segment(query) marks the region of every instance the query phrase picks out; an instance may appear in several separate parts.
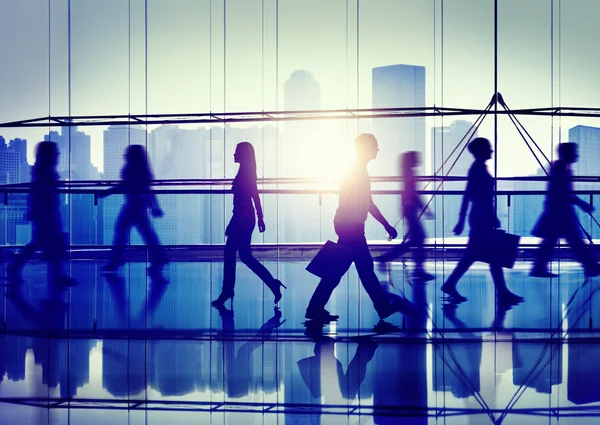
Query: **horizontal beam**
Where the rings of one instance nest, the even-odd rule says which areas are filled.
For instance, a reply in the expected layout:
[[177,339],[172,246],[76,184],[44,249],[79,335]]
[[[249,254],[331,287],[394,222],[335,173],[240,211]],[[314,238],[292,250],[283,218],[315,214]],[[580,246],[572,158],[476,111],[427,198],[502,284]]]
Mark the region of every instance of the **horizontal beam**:
[[187,124],[215,124],[277,122],[323,120],[343,120],[430,117],[484,115],[513,115],[530,116],[600,118],[600,108],[566,107],[549,107],[508,110],[490,110],[466,108],[456,108],[432,106],[432,107],[352,109],[273,111],[181,113],[182,114],[145,114],[49,116],[5,122],[0,123],[0,127],[7,128],[30,127],[112,126],[123,126],[140,125]]
[[230,412],[256,414],[264,413],[330,416],[334,415],[351,416],[432,417],[467,416],[485,414],[500,414],[563,417],[595,417],[600,416],[600,408],[596,405],[556,407],[541,406],[513,407],[508,410],[500,408],[476,408],[448,407],[413,405],[399,406],[370,404],[366,402],[356,405],[349,402],[345,404],[316,403],[266,402],[201,401],[179,400],[148,400],[138,401],[134,399],[104,398],[79,398],[1,397],[0,403],[35,406],[42,408],[65,409],[121,410],[176,411],[207,412]]

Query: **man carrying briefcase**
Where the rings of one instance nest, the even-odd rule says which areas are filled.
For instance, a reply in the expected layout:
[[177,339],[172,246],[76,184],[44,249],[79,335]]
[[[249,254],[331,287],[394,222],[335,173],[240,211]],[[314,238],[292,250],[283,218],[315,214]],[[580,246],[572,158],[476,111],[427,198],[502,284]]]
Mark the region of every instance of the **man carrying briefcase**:
[[331,271],[324,274],[313,295],[306,310],[305,318],[326,322],[337,320],[339,316],[331,314],[324,308],[336,286],[354,261],[362,284],[371,299],[380,318],[385,319],[397,311],[397,307],[393,306],[388,299],[374,271],[373,260],[369,251],[365,235],[365,222],[369,213],[382,224],[392,239],[397,237],[397,231],[388,223],[372,200],[370,189],[370,179],[366,167],[369,161],[376,158],[378,150],[378,143],[374,135],[365,133],[358,136],[355,140],[355,147],[357,155],[356,161],[350,172],[343,181],[340,188],[339,203],[334,220],[334,228],[339,238],[337,248],[329,251],[341,254],[331,258]]

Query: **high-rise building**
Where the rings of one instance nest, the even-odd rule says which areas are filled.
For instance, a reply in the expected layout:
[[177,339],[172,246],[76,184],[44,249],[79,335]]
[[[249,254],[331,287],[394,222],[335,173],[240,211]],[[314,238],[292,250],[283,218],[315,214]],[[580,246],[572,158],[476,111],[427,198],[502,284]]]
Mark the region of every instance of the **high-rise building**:
[[[28,239],[29,233],[29,227],[24,218],[26,213],[26,202],[27,196],[24,194],[11,194],[8,198],[8,203],[5,208],[0,209],[0,223],[6,223],[6,225],[0,226],[0,243],[5,244],[10,244],[23,243],[24,239]],[[0,184],[16,184],[29,181],[29,178],[23,180],[27,175],[29,171],[29,167],[26,160],[27,141],[22,139],[14,139],[7,145],[4,138],[0,136]]]
[[16,184],[21,182],[21,154],[20,149],[16,149],[7,145],[4,138],[0,136],[0,184]]
[[[372,68],[372,108],[404,108],[425,107],[425,67],[419,66],[398,64]],[[410,150],[425,152],[425,117],[413,117],[411,118],[387,118],[375,119],[373,125],[373,132],[378,140],[381,154],[377,161],[377,167],[372,174],[385,175],[398,175],[397,157],[400,153]]]
[[18,138],[10,140],[8,149],[19,153],[20,169],[20,182],[22,183],[30,181],[31,175],[30,177],[31,168],[27,161],[27,140]]
[[[402,153],[411,150],[425,154],[425,117],[414,117],[408,118],[397,117],[393,118],[375,118],[372,123],[372,132],[378,140],[380,152],[374,164],[369,167],[370,176],[398,176],[400,172],[400,157]],[[372,68],[372,108],[409,108],[425,106],[425,67],[419,66],[398,64]],[[376,204],[385,217],[393,223],[401,216],[398,197],[389,195],[374,197]],[[367,238],[383,239],[385,235],[379,224],[374,220],[367,220],[366,226]],[[375,189],[393,189],[394,187],[387,185],[378,185]]]
[[320,109],[321,101],[321,92],[320,85],[315,79],[313,74],[306,70],[296,70],[291,74],[289,79],[284,84],[284,107],[286,111],[299,110],[316,110]]
[[[509,230],[513,233],[523,236],[531,236],[531,232],[540,216],[543,210],[544,200],[544,195],[532,195],[526,194],[524,195],[513,195],[511,198],[510,221],[510,226]],[[547,183],[543,181],[515,181],[510,189],[522,191],[535,191],[546,190]],[[535,175],[528,176],[531,177],[545,177],[545,173],[542,169],[538,169]]]
[[[44,140],[57,143],[60,153],[59,162],[57,169],[63,180],[95,180],[99,178],[98,169],[91,164],[91,140],[90,136],[78,130],[76,126],[62,126],[60,133],[52,130],[44,136]],[[96,209],[93,196],[89,194],[72,193],[61,197],[63,204],[62,212],[66,230],[69,234],[71,244],[95,244],[99,242],[96,221]]]
[[[600,158],[600,128],[596,127],[578,125],[570,129],[568,133],[569,141],[578,144],[579,157],[577,162],[571,166],[575,176],[596,176],[600,175],[600,161],[597,160]],[[581,223],[588,232],[592,230],[592,235],[597,235],[598,227],[590,227],[590,220],[588,214],[584,212],[580,209],[576,207],[576,212]],[[597,189],[597,182],[579,182],[574,185],[575,190],[593,190]],[[588,196],[584,200],[589,201]]]
[[577,176],[596,176],[600,175],[600,163],[597,158],[600,158],[600,128],[587,126],[578,125],[568,130],[569,141],[579,145],[579,158],[577,163],[572,165],[573,173]]
[[[171,125],[162,125],[150,133],[148,148],[156,179],[190,179],[207,178],[210,172],[209,156],[205,154],[205,148],[209,140],[209,131],[203,128],[190,130]],[[163,218],[155,221],[155,228],[163,244],[189,244],[208,243],[210,207],[209,195],[181,194],[168,194],[159,197],[159,202],[165,214]]]

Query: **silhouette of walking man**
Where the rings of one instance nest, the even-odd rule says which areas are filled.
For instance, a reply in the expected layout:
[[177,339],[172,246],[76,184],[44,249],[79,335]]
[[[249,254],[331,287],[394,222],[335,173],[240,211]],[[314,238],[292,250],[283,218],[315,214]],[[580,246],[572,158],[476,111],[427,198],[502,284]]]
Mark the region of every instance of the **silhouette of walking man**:
[[264,282],[274,295],[274,304],[278,303],[282,296],[281,287],[285,287],[279,280],[275,279],[265,266],[260,263],[251,253],[251,238],[256,223],[255,214],[258,220],[258,228],[261,233],[266,230],[260,198],[258,193],[255,152],[253,146],[248,142],[239,142],[234,153],[234,161],[240,164],[238,172],[232,184],[233,198],[233,215],[225,231],[226,239],[224,258],[224,274],[222,290],[218,298],[211,303],[214,307],[222,306],[229,298],[233,302],[236,273],[236,252],[239,252],[240,260],[247,266]]
[[394,227],[389,224],[372,200],[370,178],[366,168],[367,164],[376,157],[379,150],[376,138],[372,134],[362,133],[355,140],[355,146],[357,157],[354,166],[341,184],[339,199],[339,205],[334,218],[334,229],[339,238],[337,243],[346,249],[349,254],[347,258],[343,260],[335,274],[323,278],[318,285],[307,307],[305,317],[312,320],[327,322],[339,319],[338,315],[331,314],[324,308],[338,283],[354,261],[362,284],[371,299],[380,318],[384,319],[396,312],[397,308],[390,303],[374,271],[374,265],[365,236],[365,222],[369,213],[382,224],[392,239],[398,236]]
[[[401,174],[404,179],[404,189],[402,193],[402,214],[406,221],[407,231],[405,238],[406,240],[392,248],[378,259],[380,262],[388,262],[402,254],[409,247],[413,247],[413,256],[415,263],[415,268],[413,271],[413,278],[418,280],[425,281],[434,279],[434,276],[426,272],[424,268],[425,256],[424,242],[426,237],[424,229],[419,219],[420,214],[424,206],[416,189],[415,170],[421,163],[421,156],[419,152],[415,151],[409,151],[400,155],[400,160]],[[430,211],[426,211],[427,216],[431,216]]]
[[66,235],[63,231],[63,225],[60,210],[60,200],[58,192],[59,176],[57,171],[58,159],[60,154],[56,143],[48,141],[39,142],[36,148],[36,160],[31,172],[32,176],[31,191],[28,197],[26,219],[32,222],[32,239],[16,257],[14,261],[9,265],[7,270],[8,280],[13,283],[24,283],[21,275],[24,265],[33,258],[37,249],[43,251],[43,257],[48,264],[51,279],[57,284],[67,286],[74,286],[77,282],[65,273],[63,262],[66,257],[67,242]]
[[[494,179],[488,172],[485,162],[492,157],[493,150],[488,139],[479,137],[472,140],[468,146],[468,150],[474,157],[474,161],[468,172],[466,191],[463,196],[458,223],[453,230],[456,235],[461,234],[464,229],[465,219],[470,202],[471,208],[469,215],[470,232],[467,247],[456,267],[442,286],[441,290],[449,296],[453,301],[460,302],[468,300],[458,292],[456,287],[459,280],[475,261],[476,250],[482,247],[475,247],[474,240],[481,240],[481,235],[489,231],[500,227],[500,223],[496,215],[494,204]],[[490,270],[494,283],[499,301],[504,304],[513,304],[523,301],[523,298],[513,293],[507,288],[502,268],[498,265],[490,264]]]
[[534,277],[556,277],[548,268],[548,264],[551,259],[553,248],[559,238],[565,238],[568,242],[575,254],[576,259],[583,265],[586,278],[600,275],[600,265],[596,263],[591,252],[586,247],[583,241],[583,237],[574,207],[575,204],[588,213],[594,212],[594,207],[573,194],[571,164],[576,162],[578,158],[578,146],[574,143],[559,143],[558,148],[559,159],[552,164],[549,176],[548,189],[545,201],[544,210],[533,229],[532,234],[543,239],[537,251],[535,260],[530,275]]
[[129,145],[126,149],[124,155],[125,163],[121,171],[121,183],[101,193],[98,197],[105,197],[120,192],[125,193],[125,202],[121,209],[115,225],[113,244],[109,259],[103,270],[107,274],[116,273],[117,269],[125,263],[125,247],[130,235],[131,229],[135,226],[148,247],[150,263],[149,271],[151,276],[158,276],[161,272],[163,267],[168,261],[148,215],[149,208],[153,217],[162,217],[164,214],[158,203],[155,194],[151,192],[150,185],[154,177],[147,156],[145,148],[141,145]]

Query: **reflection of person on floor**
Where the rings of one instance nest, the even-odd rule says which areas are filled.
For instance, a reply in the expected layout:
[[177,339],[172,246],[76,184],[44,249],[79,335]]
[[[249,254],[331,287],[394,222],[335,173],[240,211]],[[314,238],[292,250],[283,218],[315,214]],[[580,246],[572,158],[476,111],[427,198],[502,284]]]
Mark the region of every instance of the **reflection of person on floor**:
[[480,374],[480,367],[482,359],[483,342],[481,336],[473,332],[467,332],[468,326],[456,316],[458,304],[454,303],[449,303],[442,306],[443,317],[457,329],[463,330],[459,334],[464,341],[458,341],[450,343],[446,342],[434,345],[435,360],[437,364],[435,368],[434,391],[451,391],[456,398],[467,398],[480,391],[481,387]]
[[427,285],[417,283],[407,286],[407,295],[414,305],[409,314],[404,315],[406,326],[403,330],[412,343],[404,344],[383,344],[379,350],[377,358],[373,361],[370,377],[373,389],[373,403],[376,407],[373,413],[373,423],[380,425],[390,425],[398,423],[398,417],[386,415],[392,409],[405,408],[410,411],[411,416],[403,419],[402,424],[419,425],[425,425],[429,422],[427,416],[428,406],[427,351],[429,350],[426,333],[428,314],[426,291]]
[[56,168],[58,164],[59,152],[57,144],[49,141],[39,142],[36,148],[36,160],[31,172],[32,176],[31,191],[28,198],[26,219],[32,222],[32,239],[9,266],[7,271],[9,283],[23,283],[21,274],[24,266],[32,258],[37,250],[41,250],[49,268],[50,281],[55,284],[66,286],[74,286],[77,282],[65,273],[63,262],[66,258],[67,242],[66,235],[63,231],[63,225],[60,210],[60,201],[58,192],[59,176]]
[[[453,231],[458,236],[464,229],[465,219],[470,203],[469,222],[470,228],[469,239],[465,252],[456,267],[443,285],[441,289],[450,298],[457,303],[468,300],[458,292],[456,287],[459,280],[475,261],[475,250],[480,248],[475,247],[474,239],[482,240],[482,235],[489,231],[500,227],[500,223],[496,215],[494,204],[494,179],[488,172],[485,162],[492,157],[491,145],[488,139],[482,138],[475,138],[468,144],[468,150],[474,157],[474,161],[468,172],[466,191],[463,196],[460,212],[459,220]],[[499,301],[506,304],[513,304],[523,301],[523,298],[513,293],[507,288],[502,268],[498,265],[490,264],[490,269]]]
[[339,205],[334,218],[334,228],[339,238],[338,244],[346,248],[349,254],[344,264],[340,264],[334,275],[325,277],[319,283],[307,307],[305,318],[322,321],[337,320],[339,316],[331,314],[324,308],[334,290],[340,282],[342,277],[354,261],[362,284],[371,299],[378,314],[381,319],[387,318],[397,310],[389,301],[374,271],[374,265],[365,236],[365,222],[369,213],[382,224],[392,239],[397,237],[397,231],[387,221],[374,203],[371,196],[369,175],[366,168],[368,163],[376,157],[379,150],[377,141],[372,134],[360,134],[355,141],[355,147],[357,155],[355,165],[341,184],[339,199]]
[[600,265],[596,263],[590,250],[585,247],[579,222],[575,212],[574,205],[578,205],[584,212],[590,213],[594,212],[594,207],[573,194],[571,164],[576,162],[578,158],[577,143],[559,143],[558,148],[559,159],[553,163],[550,171],[548,187],[543,213],[532,231],[532,235],[543,238],[537,253],[530,275],[536,277],[556,277],[548,268],[548,264],[551,259],[553,248],[559,238],[565,238],[574,252],[576,258],[583,265],[586,278],[600,275]]
[[150,185],[154,179],[144,146],[138,145],[131,145],[126,148],[124,156],[125,163],[121,171],[122,181],[117,185],[102,193],[98,196],[102,197],[121,192],[125,193],[125,203],[121,209],[115,225],[113,245],[108,262],[102,269],[107,273],[114,273],[125,261],[125,247],[131,230],[135,225],[148,248],[151,265],[149,269],[151,276],[160,274],[163,266],[167,263],[167,259],[158,237],[152,226],[148,213],[149,208],[153,217],[163,217],[163,212],[158,203],[155,194],[151,192]]
[[[392,260],[405,251],[408,247],[413,247],[413,256],[415,263],[415,268],[413,272],[413,278],[420,280],[430,280],[435,278],[424,270],[425,255],[424,242],[426,237],[424,229],[419,219],[420,214],[424,207],[416,188],[415,173],[415,169],[421,165],[421,156],[419,152],[415,151],[408,151],[400,156],[400,160],[401,174],[404,180],[404,189],[402,193],[402,214],[406,221],[407,233],[405,237],[406,241],[401,244],[397,245],[377,259],[382,262],[387,262]],[[428,210],[427,215],[431,216]]]
[[277,304],[282,296],[280,287],[286,287],[278,280],[252,255],[251,246],[252,234],[256,223],[255,214],[258,221],[258,228],[261,233],[266,230],[260,198],[258,193],[255,152],[253,146],[248,142],[239,142],[234,153],[234,161],[240,164],[238,172],[232,184],[233,200],[233,215],[225,231],[227,237],[225,246],[224,259],[224,273],[222,290],[218,298],[212,302],[212,306],[221,306],[229,299],[233,300],[236,275],[236,254],[239,250],[240,260],[258,276],[272,292],[274,296],[274,303]]
[[[228,397],[237,398],[246,396],[250,393],[251,375],[252,377],[251,358],[252,353],[262,346],[276,328],[279,328],[286,320],[281,321],[282,313],[278,308],[275,308],[273,317],[266,321],[254,336],[248,340],[240,347],[235,356],[235,339],[231,337],[235,331],[234,318],[234,311],[230,310],[223,306],[219,306],[218,309],[221,317],[224,334],[228,337],[224,341],[225,374],[226,392]],[[270,368],[271,361],[273,369],[276,358],[269,359],[266,352],[263,359],[265,368]]]
[[335,356],[335,339],[322,336],[316,339],[313,356],[302,359],[297,362],[302,379],[310,391],[313,398],[319,398],[323,396],[330,401],[335,397],[335,393],[340,394],[344,399],[354,400],[358,394],[360,387],[366,376],[367,366],[374,356],[378,344],[368,337],[361,337],[357,338],[358,345],[354,356],[348,366],[346,373],[344,374],[342,363]]

